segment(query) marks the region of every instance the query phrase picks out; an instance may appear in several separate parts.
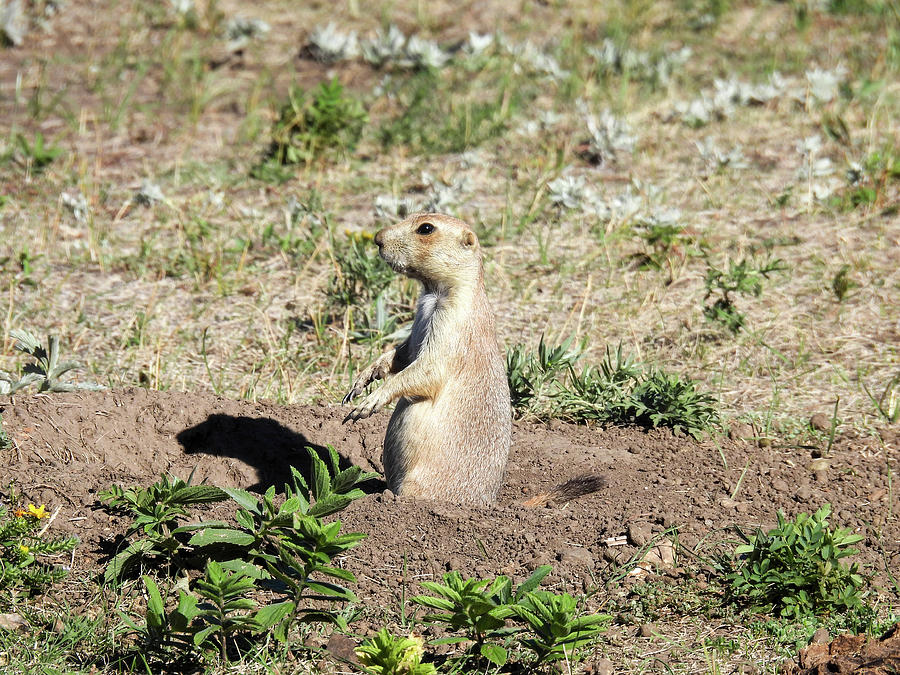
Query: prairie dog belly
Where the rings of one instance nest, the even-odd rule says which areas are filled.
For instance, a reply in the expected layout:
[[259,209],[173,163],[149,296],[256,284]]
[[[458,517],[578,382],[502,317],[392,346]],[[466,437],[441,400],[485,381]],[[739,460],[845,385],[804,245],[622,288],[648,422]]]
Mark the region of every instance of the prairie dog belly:
[[[397,495],[473,503],[491,503],[495,500],[505,470],[508,452],[509,425],[497,424],[498,414],[495,408],[504,402],[486,391],[482,392],[470,387],[447,387],[435,401],[411,402],[405,398],[400,400],[389,422],[384,445],[384,465],[388,487]],[[509,420],[508,408],[500,413],[500,419]],[[476,448],[484,449],[473,454]]]

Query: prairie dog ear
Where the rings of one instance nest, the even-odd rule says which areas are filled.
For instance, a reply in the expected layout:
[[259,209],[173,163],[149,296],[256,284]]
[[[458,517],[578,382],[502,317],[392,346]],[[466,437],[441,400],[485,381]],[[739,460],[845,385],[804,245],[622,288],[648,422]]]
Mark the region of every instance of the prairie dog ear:
[[464,247],[474,247],[477,243],[477,237],[473,231],[467,230],[462,234],[461,242]]

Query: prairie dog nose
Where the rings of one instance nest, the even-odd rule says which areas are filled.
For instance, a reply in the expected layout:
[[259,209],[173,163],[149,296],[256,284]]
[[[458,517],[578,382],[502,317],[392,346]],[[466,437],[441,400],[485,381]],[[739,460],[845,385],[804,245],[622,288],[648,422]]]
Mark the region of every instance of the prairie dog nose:
[[384,230],[380,230],[375,234],[374,238],[374,242],[377,246],[381,247],[383,243],[383,234]]

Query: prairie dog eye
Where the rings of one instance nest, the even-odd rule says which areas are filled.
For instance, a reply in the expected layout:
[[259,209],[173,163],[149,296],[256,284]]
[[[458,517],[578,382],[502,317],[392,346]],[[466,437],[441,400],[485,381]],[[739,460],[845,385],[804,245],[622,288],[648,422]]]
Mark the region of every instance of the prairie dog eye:
[[428,235],[434,232],[435,228],[433,224],[426,222],[421,224],[420,224],[416,230],[416,233],[422,235]]

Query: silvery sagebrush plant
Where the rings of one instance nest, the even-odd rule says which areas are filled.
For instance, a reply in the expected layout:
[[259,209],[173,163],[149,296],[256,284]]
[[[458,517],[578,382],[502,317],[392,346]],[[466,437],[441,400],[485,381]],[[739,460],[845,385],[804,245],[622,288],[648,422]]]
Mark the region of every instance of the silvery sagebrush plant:
[[394,24],[390,24],[387,29],[379,28],[373,37],[361,40],[360,47],[365,60],[376,67],[380,67],[390,62],[400,61],[404,56],[403,48],[407,39],[404,33]]
[[341,31],[333,21],[327,24],[316,26],[308,37],[307,50],[317,60],[324,63],[332,63],[357,58],[360,54],[360,44],[356,31]]
[[563,174],[547,184],[551,204],[567,209],[574,209],[580,207],[585,194],[585,178],[579,175],[569,174]]
[[473,31],[469,31],[466,41],[463,43],[462,48],[463,53],[469,56],[478,56],[484,53],[495,43],[496,39],[495,34],[487,33],[484,34]]
[[707,136],[701,141],[696,141],[695,144],[708,172],[714,172],[725,168],[736,169],[745,169],[750,166],[743,153],[742,146],[738,144],[732,147],[732,149],[727,151],[722,150],[712,138]]
[[808,194],[808,202],[823,201],[829,198],[840,185],[840,181],[835,179],[827,179],[836,172],[831,159],[826,156],[819,156],[823,149],[822,137],[818,135],[812,135],[802,139],[795,144],[795,148],[801,159],[801,164],[797,171],[798,179],[807,183],[809,187]]
[[837,98],[840,86],[844,81],[846,77],[846,68],[839,66],[834,69],[827,69],[815,68],[806,71],[805,76],[809,94],[817,103],[828,103]]
[[29,22],[23,8],[23,4],[22,0],[8,0],[0,6],[0,45],[17,47],[22,45],[28,32]]
[[555,81],[560,81],[570,76],[570,71],[563,69],[557,59],[527,40],[522,43],[510,43],[505,41],[500,42],[515,59],[514,71],[520,73],[527,68],[542,74]]
[[464,193],[470,190],[470,181],[464,176],[459,176],[448,183],[441,179],[437,179],[427,172],[421,172],[421,182],[426,188],[426,198],[422,210],[430,212],[452,212],[462,200]]
[[90,212],[90,208],[84,194],[79,190],[73,191],[65,191],[60,194],[60,204],[65,207],[72,213],[74,218],[77,223],[82,224],[87,223]]
[[105,388],[95,383],[71,383],[62,380],[63,375],[81,366],[75,361],[60,361],[59,336],[48,336],[46,345],[41,344],[39,339],[26,330],[12,330],[10,335],[16,342],[14,346],[16,350],[30,355],[35,359],[35,363],[26,365],[23,370],[24,375],[20,378],[0,370],[0,395],[12,395],[17,391],[31,385],[38,385],[38,392],[66,392],[78,390],[88,390],[97,391]]
[[252,40],[256,40],[264,38],[271,30],[271,26],[266,22],[257,18],[236,16],[229,19],[226,23],[224,29],[225,37],[229,44],[229,47],[233,50],[239,49]]
[[377,219],[383,221],[394,221],[405,218],[412,214],[423,210],[423,203],[408,196],[401,197],[390,194],[382,194],[375,197],[373,207],[374,212]]
[[585,122],[589,136],[587,142],[587,147],[583,154],[593,163],[600,164],[615,158],[621,153],[630,154],[634,150],[636,139],[629,124],[625,119],[615,115],[608,109],[604,109],[595,114],[590,109],[589,105],[583,100],[579,100],[576,105]]
[[690,58],[692,51],[689,47],[666,51],[659,57],[655,58],[648,52],[618,45],[612,40],[606,37],[599,46],[592,46],[587,48],[587,53],[593,57],[601,72],[626,73],[631,77],[643,80],[654,81],[664,85],[670,81],[673,72],[686,63]]
[[392,24],[386,29],[380,28],[372,38],[363,39],[360,43],[363,58],[372,65],[378,67],[390,67],[404,69],[422,68],[427,69],[442,69],[453,56],[432,40],[415,35],[407,37],[396,25]]

